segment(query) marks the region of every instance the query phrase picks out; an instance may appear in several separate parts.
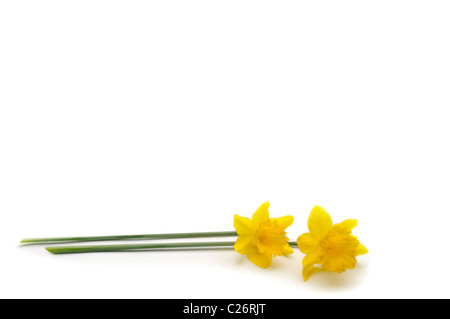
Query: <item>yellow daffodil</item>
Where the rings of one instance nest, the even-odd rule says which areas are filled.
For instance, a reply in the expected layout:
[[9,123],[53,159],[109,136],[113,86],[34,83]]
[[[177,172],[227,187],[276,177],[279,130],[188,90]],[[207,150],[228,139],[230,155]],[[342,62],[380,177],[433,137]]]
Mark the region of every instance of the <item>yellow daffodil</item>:
[[269,202],[264,203],[256,210],[251,219],[235,215],[234,218],[234,224],[238,237],[234,246],[235,250],[242,255],[246,255],[249,260],[259,267],[266,268],[270,266],[272,259],[274,255],[283,255],[292,254],[293,250],[289,245],[285,229],[293,223],[294,219],[291,215],[278,218],[269,218]]
[[341,273],[347,269],[353,269],[357,263],[356,256],[368,253],[368,251],[351,232],[353,228],[357,226],[357,220],[353,219],[348,219],[340,223],[333,225],[331,217],[326,210],[319,206],[315,206],[310,213],[307,223],[309,232],[298,237],[297,242],[300,251],[306,255],[303,259],[303,278],[306,282],[314,272],[318,270],[323,270]]

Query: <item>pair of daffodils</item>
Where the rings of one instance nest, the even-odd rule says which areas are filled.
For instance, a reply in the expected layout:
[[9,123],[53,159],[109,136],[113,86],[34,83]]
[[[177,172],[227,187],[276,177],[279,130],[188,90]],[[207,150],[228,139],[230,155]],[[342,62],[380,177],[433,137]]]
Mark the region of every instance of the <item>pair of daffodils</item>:
[[[321,270],[341,273],[347,269],[353,269],[357,263],[356,256],[368,253],[368,251],[351,232],[357,224],[357,219],[348,219],[340,223],[333,225],[331,217],[326,210],[316,205],[310,213],[307,224],[309,232],[298,237],[297,244],[301,252],[305,254],[302,262],[303,268],[302,275],[306,282],[314,272]],[[234,224],[238,237],[234,245],[235,250],[242,255],[246,255],[249,260],[256,265],[263,268],[269,267],[274,256],[293,254],[292,244],[286,236],[286,228],[290,226],[294,220],[293,216],[285,216],[278,218],[269,218],[269,201],[259,207],[253,215],[251,219],[235,215]]]
[[276,218],[269,218],[269,201],[259,207],[253,215],[251,219],[235,215],[234,220],[235,231],[223,232],[156,234],[82,237],[38,238],[27,238],[22,240],[21,244],[55,244],[69,242],[103,241],[120,240],[165,239],[238,236],[237,240],[222,242],[191,242],[128,244],[68,246],[56,246],[46,247],[46,250],[54,254],[63,254],[97,252],[140,251],[159,249],[212,247],[233,247],[240,254],[247,255],[248,259],[256,265],[265,268],[269,267],[274,256],[293,254],[292,246],[298,246],[301,252],[305,254],[303,261],[303,277],[306,282],[316,270],[332,271],[340,273],[347,269],[354,269],[356,262],[356,256],[368,253],[367,249],[350,233],[357,224],[357,220],[349,219],[333,225],[330,215],[321,207],[315,206],[312,210],[308,219],[309,232],[298,237],[297,242],[289,242],[286,236],[286,228],[290,226],[295,219],[291,216]]

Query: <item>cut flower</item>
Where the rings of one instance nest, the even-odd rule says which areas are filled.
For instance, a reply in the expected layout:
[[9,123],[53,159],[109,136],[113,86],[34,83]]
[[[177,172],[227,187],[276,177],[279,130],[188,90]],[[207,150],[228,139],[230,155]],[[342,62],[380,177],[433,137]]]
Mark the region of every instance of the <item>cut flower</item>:
[[268,268],[271,264],[272,258],[277,255],[279,256],[283,255],[292,254],[293,250],[288,243],[288,237],[286,237],[286,228],[290,226],[294,220],[293,216],[286,216],[278,218],[270,218],[268,209],[270,205],[269,202],[264,203],[256,210],[251,219],[237,215],[234,216],[234,224],[238,237],[234,246],[235,250],[242,255],[246,255],[249,260],[256,265],[263,268]]
[[310,213],[307,224],[308,224],[309,233],[305,233],[298,237],[297,242],[300,251],[306,255],[303,259],[303,278],[306,282],[315,271],[322,270],[341,273],[347,269],[353,269],[357,263],[356,256],[368,253],[368,251],[351,232],[353,228],[357,226],[357,220],[353,219],[349,219],[337,224],[332,225],[332,219],[326,210],[319,206],[315,206]]

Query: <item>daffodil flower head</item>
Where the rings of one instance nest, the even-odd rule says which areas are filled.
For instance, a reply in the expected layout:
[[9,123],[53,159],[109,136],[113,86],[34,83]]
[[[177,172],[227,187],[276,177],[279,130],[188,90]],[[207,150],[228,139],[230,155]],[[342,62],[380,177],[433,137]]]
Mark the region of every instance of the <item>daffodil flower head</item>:
[[288,215],[280,218],[269,218],[269,202],[264,203],[256,210],[251,219],[237,215],[234,216],[234,224],[238,237],[234,246],[235,250],[242,255],[246,255],[249,260],[256,265],[263,268],[271,266],[272,258],[277,255],[279,256],[293,253],[293,249],[289,245],[286,235],[286,228],[293,224],[294,218]]
[[331,217],[325,209],[319,206],[315,206],[310,213],[307,224],[308,224],[309,233],[305,233],[298,237],[297,242],[299,248],[302,253],[306,254],[302,261],[303,267],[303,278],[306,282],[315,271],[322,270],[341,273],[347,269],[353,269],[357,263],[356,256],[368,253],[368,250],[361,244],[357,238],[351,234],[353,228],[357,226],[357,220],[353,219],[348,219],[340,223],[333,225]]

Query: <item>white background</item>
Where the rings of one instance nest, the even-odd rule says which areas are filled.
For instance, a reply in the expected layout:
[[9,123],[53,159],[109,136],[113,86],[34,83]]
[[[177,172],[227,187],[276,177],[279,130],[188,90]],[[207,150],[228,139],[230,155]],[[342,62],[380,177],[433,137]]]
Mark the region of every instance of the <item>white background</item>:
[[[111,1],[1,1],[0,12],[0,298],[449,298],[450,135],[450,5],[448,1]],[[233,215],[251,216],[258,206],[269,199],[271,216],[295,215],[295,223],[287,231],[292,241],[307,230],[306,220],[313,205],[326,207],[335,222],[354,217],[360,222],[354,233],[369,250],[368,255],[358,257],[357,267],[342,274],[316,273],[306,284],[301,278],[301,253],[276,258],[269,269],[260,269],[232,250],[178,251],[52,255],[41,246],[19,247],[20,238],[39,237],[233,230]]]

